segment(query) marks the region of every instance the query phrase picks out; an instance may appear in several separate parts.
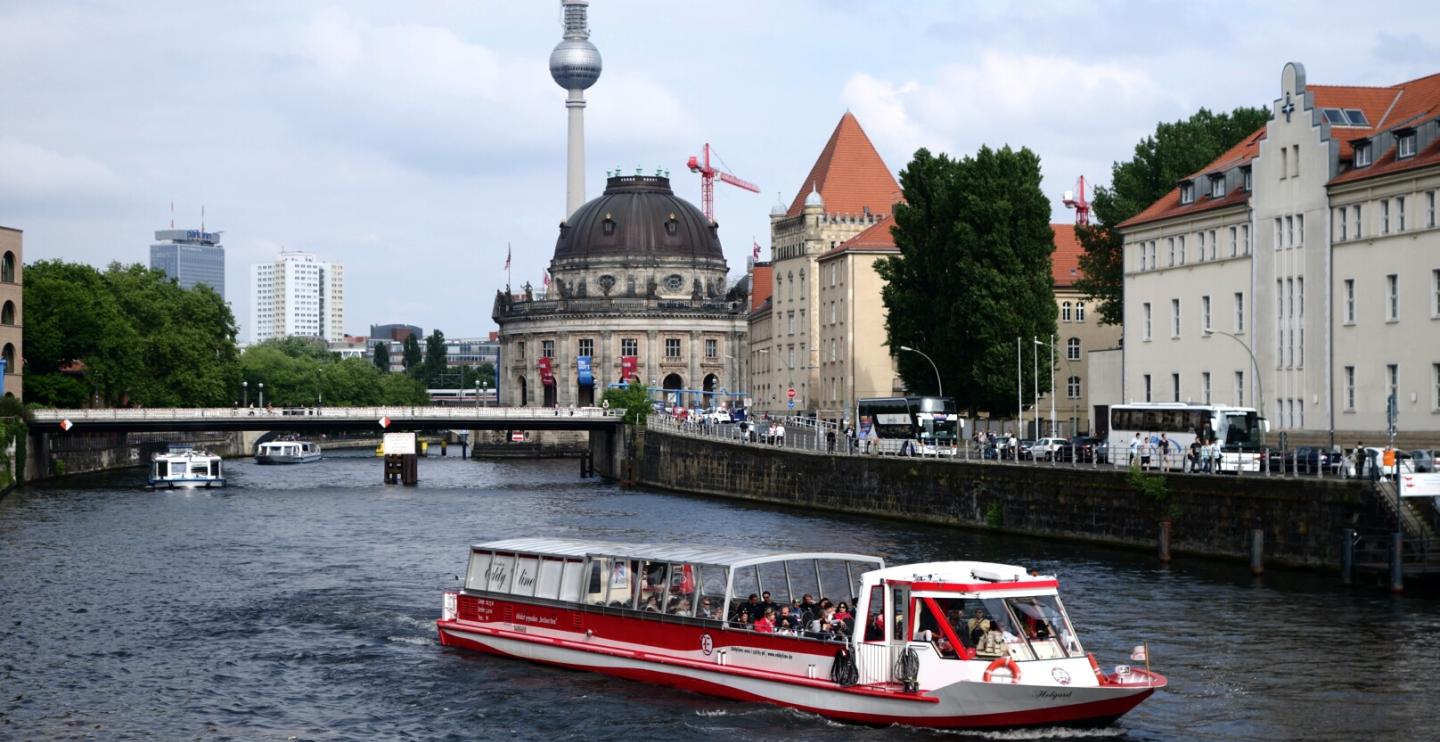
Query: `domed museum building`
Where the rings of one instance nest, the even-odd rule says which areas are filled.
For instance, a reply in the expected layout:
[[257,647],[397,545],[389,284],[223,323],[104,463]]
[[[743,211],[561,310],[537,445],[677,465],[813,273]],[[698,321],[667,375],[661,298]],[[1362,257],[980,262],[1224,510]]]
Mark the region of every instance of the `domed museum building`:
[[712,406],[740,391],[747,328],[748,282],[727,288],[728,269],[715,225],[697,207],[673,194],[667,175],[616,175],[608,177],[604,194],[583,204],[561,225],[550,267],[551,284],[543,293],[527,285],[522,293],[498,293],[492,314],[499,328],[501,366],[498,370],[500,405],[586,406],[598,404],[607,386],[632,379],[666,390],[669,404]]

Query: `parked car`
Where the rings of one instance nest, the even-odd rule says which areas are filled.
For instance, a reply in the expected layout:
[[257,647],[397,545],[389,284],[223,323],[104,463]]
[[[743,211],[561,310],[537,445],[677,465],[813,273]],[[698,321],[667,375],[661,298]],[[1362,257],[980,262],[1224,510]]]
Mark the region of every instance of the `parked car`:
[[724,408],[719,408],[705,413],[705,420],[712,424],[727,424],[733,422],[733,418],[728,410]]
[[1068,460],[1069,454],[1069,443],[1066,439],[1055,437],[1046,437],[1037,440],[1029,448],[1029,458],[1036,460]]
[[[1031,449],[1035,443],[1035,439],[1018,439],[1016,443],[1016,447],[1018,451],[1018,460],[1032,460]],[[1007,457],[1011,452],[1007,451]]]
[[1319,468],[1330,474],[1338,474],[1342,458],[1323,448],[1308,446],[1302,446],[1291,450],[1282,451],[1278,449],[1270,449],[1267,461],[1268,471],[1278,473],[1315,474]]
[[1068,442],[1073,454],[1073,460],[1082,463],[1106,463],[1106,458],[1102,452],[1109,447],[1103,439],[1083,435],[1074,437]]
[[1420,449],[1408,452],[1411,458],[1416,473],[1433,473],[1437,472],[1436,463],[1437,451]]

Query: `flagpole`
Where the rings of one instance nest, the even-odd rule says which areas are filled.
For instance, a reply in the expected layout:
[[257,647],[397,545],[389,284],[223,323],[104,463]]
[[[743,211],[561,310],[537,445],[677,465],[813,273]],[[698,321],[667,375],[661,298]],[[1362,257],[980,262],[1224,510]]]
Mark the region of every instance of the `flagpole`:
[[511,290],[511,265],[512,251],[511,244],[507,241],[507,258],[505,266],[507,274],[507,281],[506,288],[508,294]]
[[1145,657],[1147,678],[1148,683],[1153,684],[1153,676],[1151,673],[1151,667],[1148,649],[1148,640],[1144,640],[1143,644]]

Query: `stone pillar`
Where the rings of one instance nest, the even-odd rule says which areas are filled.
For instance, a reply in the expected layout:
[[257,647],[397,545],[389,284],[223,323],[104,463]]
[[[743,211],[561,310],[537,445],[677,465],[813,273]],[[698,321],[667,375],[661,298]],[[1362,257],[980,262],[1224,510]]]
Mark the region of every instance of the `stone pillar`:
[[658,330],[646,330],[646,345],[644,369],[642,381],[647,384],[653,383],[656,387],[663,385],[663,378],[660,372],[658,350]]
[[[686,388],[697,389],[701,388],[700,365],[700,358],[703,351],[703,341],[699,330],[691,330],[688,339],[688,378],[686,382]],[[687,400],[689,406],[698,406],[704,404],[703,396]]]

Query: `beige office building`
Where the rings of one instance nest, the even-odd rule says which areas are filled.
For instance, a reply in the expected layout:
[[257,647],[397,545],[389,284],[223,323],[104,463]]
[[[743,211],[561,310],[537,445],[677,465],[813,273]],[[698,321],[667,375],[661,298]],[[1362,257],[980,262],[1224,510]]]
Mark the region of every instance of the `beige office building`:
[[1308,85],[1301,64],[1285,65],[1270,122],[1120,227],[1125,234],[1124,400],[1209,402],[1261,407],[1274,432],[1285,431],[1291,442],[1352,445],[1356,439],[1380,440],[1385,434],[1387,401],[1393,392],[1397,402],[1397,429],[1402,446],[1440,443],[1440,238],[1434,201],[1440,186],[1440,74],[1387,87]]
[[0,226],[0,353],[5,363],[3,379],[4,395],[12,395],[23,400],[23,234],[21,230]]

